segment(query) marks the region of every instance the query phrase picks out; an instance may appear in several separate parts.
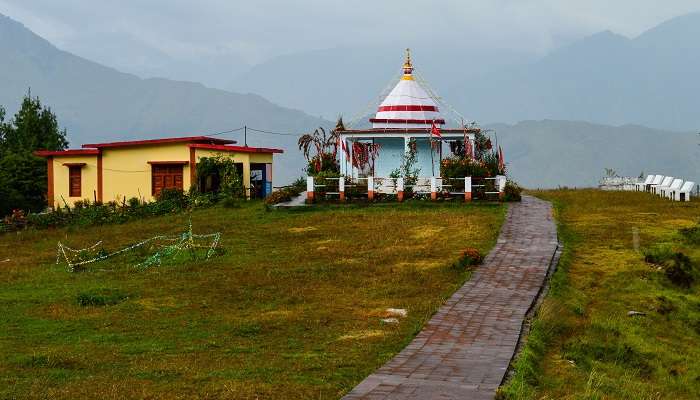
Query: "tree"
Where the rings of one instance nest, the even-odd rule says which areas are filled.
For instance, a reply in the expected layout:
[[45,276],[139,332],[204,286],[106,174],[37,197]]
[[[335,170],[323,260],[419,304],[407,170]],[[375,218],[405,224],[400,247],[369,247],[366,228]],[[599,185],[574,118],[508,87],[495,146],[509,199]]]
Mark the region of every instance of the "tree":
[[69,145],[66,136],[66,130],[60,130],[55,114],[47,107],[43,107],[38,97],[32,98],[30,91],[23,99],[20,109],[9,122],[4,122],[5,110],[0,106],[0,215],[7,215],[14,209],[21,209],[29,211],[39,211],[46,206],[45,195],[47,191],[47,170],[45,160],[32,154],[37,150],[63,150]]
[[[328,134],[323,127],[319,127],[311,133],[304,134],[299,138],[298,143],[299,150],[302,151],[308,163],[307,170],[308,174],[312,174],[324,171],[339,173],[339,164],[336,159],[338,148],[339,133],[335,129]],[[315,155],[310,154],[313,149],[315,151]],[[338,121],[342,127],[342,119]]]

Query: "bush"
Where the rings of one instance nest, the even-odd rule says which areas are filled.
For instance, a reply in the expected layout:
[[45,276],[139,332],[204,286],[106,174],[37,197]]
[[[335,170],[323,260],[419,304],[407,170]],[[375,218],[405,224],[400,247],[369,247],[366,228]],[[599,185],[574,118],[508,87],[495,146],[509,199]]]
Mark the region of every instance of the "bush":
[[506,181],[504,192],[504,200],[508,202],[518,202],[522,200],[521,191],[522,193],[522,188],[515,182],[510,179]]
[[306,178],[301,177],[296,180],[290,185],[279,189],[270,194],[265,200],[265,204],[272,205],[281,203],[289,201],[298,196],[306,190]]
[[18,209],[14,209],[11,214],[5,217],[3,221],[3,227],[0,231],[6,230],[7,231],[13,231],[25,228],[27,226],[28,222],[27,218],[23,210]]
[[135,209],[139,207],[141,203],[139,199],[135,197],[131,197],[127,202],[130,208]]
[[164,202],[168,201],[174,204],[182,206],[182,209],[186,207],[188,203],[188,198],[182,190],[173,188],[167,188],[161,190],[159,194],[156,196],[156,200],[160,202]]
[[339,174],[340,170],[340,166],[335,154],[331,153],[323,153],[315,156],[309,160],[306,169],[307,173],[312,176],[317,176],[322,173]]
[[483,162],[467,158],[460,158],[456,156],[443,159],[440,166],[440,173],[442,177],[449,178],[457,178],[470,177],[475,178],[496,176],[489,169],[487,165]]
[[645,262],[658,265],[662,265],[673,256],[673,252],[671,248],[667,245],[658,245],[647,250],[646,248],[643,252]]
[[672,257],[666,268],[665,274],[672,283],[683,288],[688,288],[694,283],[694,267],[692,262],[688,256],[680,252],[676,252]]
[[[87,200],[78,201],[73,208],[65,207],[58,207],[54,210],[38,214],[29,214],[26,218],[26,224],[41,229],[68,225],[85,226],[112,223],[122,223],[131,219],[162,215],[182,211],[191,207],[207,207],[213,205],[217,200],[217,195],[212,193],[208,194],[199,193],[195,190],[187,194],[179,190],[165,189],[157,197],[155,202],[143,203],[135,197],[128,200],[124,200],[120,203],[113,201],[104,204],[99,202],[91,203]],[[6,222],[0,228],[6,227]]]
[[465,268],[481,264],[483,261],[484,257],[478,249],[472,248],[466,248],[461,252],[458,260],[454,266],[458,268]]
[[700,244],[700,224],[696,225],[698,226],[688,228],[680,229],[679,233],[682,235],[686,242],[692,244]]
[[83,306],[104,306],[117,304],[128,298],[128,295],[116,289],[98,289],[93,291],[83,292],[78,294],[76,300],[78,305]]
[[695,279],[694,265],[690,258],[682,252],[675,252],[667,245],[660,245],[644,251],[644,261],[664,267],[666,277],[674,284],[681,287],[686,288],[690,287],[693,283]]

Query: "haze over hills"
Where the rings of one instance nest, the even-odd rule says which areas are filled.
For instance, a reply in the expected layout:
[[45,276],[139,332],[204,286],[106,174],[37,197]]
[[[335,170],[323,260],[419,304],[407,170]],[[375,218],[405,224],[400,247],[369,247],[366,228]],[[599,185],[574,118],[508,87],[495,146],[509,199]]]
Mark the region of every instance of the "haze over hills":
[[[700,88],[700,13],[693,13],[667,21],[633,39],[628,39],[608,31],[597,34],[554,52],[532,65],[514,67],[502,72],[487,74],[478,79],[466,81],[449,89],[445,96],[455,99],[455,107],[468,110],[482,120],[512,122],[524,119],[539,119],[544,118],[582,120],[614,125],[634,123],[661,129],[680,130],[695,130],[700,128],[700,114],[698,110],[698,95]],[[466,93],[479,93],[478,99],[471,99]]]
[[[398,44],[392,47],[345,47],[291,54],[277,57],[255,66],[235,79],[230,86],[235,91],[256,93],[292,108],[302,109],[312,114],[333,120],[342,114],[347,121],[369,111],[375,111],[367,106],[378,103],[378,97],[389,84],[400,76],[405,54],[404,48]],[[421,49],[413,52],[417,73],[424,78],[440,93],[441,89],[466,79],[472,79],[491,70],[513,65],[520,65],[533,56],[505,50],[475,50],[445,49],[439,47]]]
[[606,168],[613,168],[619,175],[635,177],[641,173],[670,175],[700,183],[700,137],[694,132],[671,132],[634,125],[626,125],[617,127],[574,121],[541,120],[537,121],[523,121],[513,125],[503,124],[493,124],[486,127],[496,130],[498,143],[503,147],[510,174],[527,188],[566,186],[582,187],[596,186]]
[[[257,95],[235,93],[207,88],[198,83],[182,82],[163,79],[144,79],[109,68],[58,49],[14,20],[0,15],[0,89],[0,102],[12,116],[30,86],[32,95],[39,96],[44,104],[51,106],[58,116],[60,124],[67,128],[71,145],[75,147],[83,143],[127,139],[190,135],[229,130],[246,124],[256,129],[298,133],[307,131],[327,122],[298,111],[278,106]],[[300,175],[302,160],[295,151],[279,156],[275,176],[275,183],[282,183]],[[249,132],[248,145],[293,149],[297,138],[292,136],[266,135]],[[243,138],[239,131],[233,138],[243,142]]]
[[[11,19],[0,15],[0,102],[12,116],[28,87],[57,113],[61,125],[66,127],[73,148],[82,143],[139,138],[152,138],[224,131],[245,124],[259,129],[295,133],[305,132],[320,125],[329,126],[330,122],[292,109],[281,107],[255,94],[241,94],[206,88],[202,84],[161,79],[141,79],[60,50]],[[581,122],[543,120],[518,123],[514,125],[494,124],[486,128],[495,128],[514,177],[528,187],[585,186],[595,185],[606,167],[615,169],[622,174],[635,176],[642,172],[672,174],[700,182],[700,148],[697,135],[691,132],[681,133],[629,125],[614,127]],[[383,88],[399,66],[403,56],[402,49],[397,54],[378,49],[371,58],[356,48],[319,52],[316,71],[318,82],[311,80],[295,55],[283,62],[289,66],[285,72],[275,69],[276,62],[262,65],[252,75],[268,76],[273,83],[278,76],[285,79],[290,90],[299,94],[286,98],[306,101],[322,99],[328,109],[344,110],[345,105],[362,98],[363,105]],[[303,161],[294,136],[266,135],[249,132],[249,145],[283,147],[287,152],[275,160],[275,185],[283,184],[300,175]],[[600,48],[600,41],[612,46],[611,52],[630,40],[607,34],[584,40],[587,48]],[[475,66],[467,68],[475,76],[495,67],[523,60],[511,53],[492,65],[482,59]],[[438,76],[445,79],[460,76],[458,71],[444,72],[455,65],[448,66],[440,73],[441,59],[437,58],[426,77]],[[643,42],[662,46],[668,27],[648,37]],[[325,81],[325,68],[329,68],[337,92],[321,92]],[[697,102],[678,104],[679,110],[691,108]],[[242,141],[242,134],[223,135]],[[274,85],[260,85],[261,91],[270,90]],[[514,83],[513,97],[522,92]],[[367,71],[377,71],[384,75],[378,78]],[[576,53],[574,46],[560,51]],[[568,63],[574,56],[557,58]],[[592,112],[587,119],[596,120],[598,115]],[[502,98],[510,96],[504,85]],[[361,65],[352,61],[363,58]]]
[[[611,125],[635,123],[660,129],[693,130],[700,128],[700,114],[696,111],[700,88],[700,13],[694,13],[669,20],[632,39],[607,31],[577,41],[534,61],[532,56],[501,51],[463,52],[458,41],[449,52],[420,47],[413,50],[415,68],[427,79],[438,94],[468,118],[484,123],[547,119],[582,120]],[[393,48],[334,49],[279,57],[251,69],[231,85],[235,90],[255,92],[286,105],[329,118],[341,113],[347,116],[360,112],[400,70],[403,49],[398,45]]]

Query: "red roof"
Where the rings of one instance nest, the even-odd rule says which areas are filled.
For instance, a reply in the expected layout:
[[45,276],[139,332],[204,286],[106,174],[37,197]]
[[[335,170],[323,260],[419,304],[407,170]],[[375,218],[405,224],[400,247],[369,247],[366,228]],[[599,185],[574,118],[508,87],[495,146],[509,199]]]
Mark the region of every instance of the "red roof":
[[144,140],[126,141],[90,144],[83,144],[81,148],[100,148],[119,147],[162,144],[167,143],[192,143],[215,144],[223,145],[224,144],[233,144],[237,141],[226,139],[214,138],[206,136],[192,136],[190,137],[183,137],[167,138]]
[[214,144],[191,144],[187,147],[193,148],[197,148],[213,150],[225,151],[247,153],[283,153],[283,149],[251,147],[243,146],[218,145]]
[[60,156],[83,155],[97,155],[101,152],[97,149],[69,149],[65,150],[57,151],[43,150],[39,150],[32,153],[37,156],[43,157],[54,156]]

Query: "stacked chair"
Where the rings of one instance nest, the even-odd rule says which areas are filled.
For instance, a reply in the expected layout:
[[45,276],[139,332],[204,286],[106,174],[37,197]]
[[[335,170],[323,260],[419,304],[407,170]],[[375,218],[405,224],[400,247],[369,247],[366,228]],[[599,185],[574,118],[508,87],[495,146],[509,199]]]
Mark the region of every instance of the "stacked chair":
[[689,181],[683,181],[683,179],[660,175],[648,175],[644,182],[636,183],[636,190],[649,192],[674,201],[689,201],[692,193],[696,186],[695,182]]

